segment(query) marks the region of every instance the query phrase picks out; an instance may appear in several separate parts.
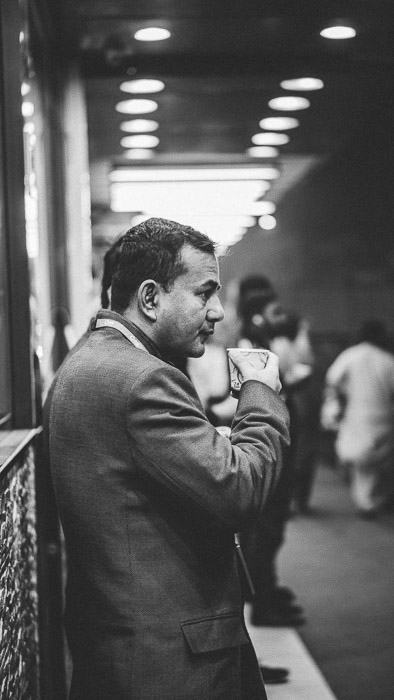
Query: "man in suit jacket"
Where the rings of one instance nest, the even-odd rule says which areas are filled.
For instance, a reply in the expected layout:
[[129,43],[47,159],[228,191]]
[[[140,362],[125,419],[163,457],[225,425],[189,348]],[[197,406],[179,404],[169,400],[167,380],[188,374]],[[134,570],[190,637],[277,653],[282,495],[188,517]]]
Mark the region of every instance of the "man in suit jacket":
[[160,219],[151,219],[125,233],[112,283],[111,311],[100,310],[84,343],[66,359],[56,377],[46,404],[46,428],[53,481],[66,543],[68,578],[66,594],[65,624],[73,662],[71,700],[177,700],[255,700],[266,697],[257,660],[245,626],[234,535],[253,522],[276,485],[289,436],[287,410],[280,396],[277,358],[271,353],[265,370],[257,370],[236,358],[243,382],[230,439],[219,434],[208,421],[190,380],[176,367],[188,357],[202,356],[205,342],[224,313],[217,294],[220,286],[214,245],[208,237],[182,225]]

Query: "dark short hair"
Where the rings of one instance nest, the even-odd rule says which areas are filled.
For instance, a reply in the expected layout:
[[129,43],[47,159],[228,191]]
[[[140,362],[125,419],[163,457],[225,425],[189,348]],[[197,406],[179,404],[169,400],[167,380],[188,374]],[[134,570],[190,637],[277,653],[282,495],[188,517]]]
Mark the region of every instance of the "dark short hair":
[[239,284],[239,293],[240,299],[250,293],[259,292],[274,292],[273,286],[268,278],[262,275],[251,275],[242,279]]
[[251,275],[241,280],[239,287],[238,312],[239,316],[243,319],[251,318],[256,313],[260,313],[267,304],[277,299],[277,295],[269,279],[260,275]]
[[101,307],[105,309],[109,307],[110,303],[108,292],[112,284],[112,278],[117,266],[119,255],[123,241],[123,235],[121,235],[111,246],[106,252],[103,261],[103,272],[101,286]]
[[121,246],[117,256],[116,267],[112,278],[111,297],[111,308],[115,311],[121,313],[127,308],[142,282],[146,279],[153,279],[162,286],[166,291],[170,290],[176,278],[186,270],[181,259],[181,252],[184,246],[188,245],[203,252],[215,255],[215,243],[206,235],[197,231],[191,227],[169,220],[158,218],[150,218],[124,233]]

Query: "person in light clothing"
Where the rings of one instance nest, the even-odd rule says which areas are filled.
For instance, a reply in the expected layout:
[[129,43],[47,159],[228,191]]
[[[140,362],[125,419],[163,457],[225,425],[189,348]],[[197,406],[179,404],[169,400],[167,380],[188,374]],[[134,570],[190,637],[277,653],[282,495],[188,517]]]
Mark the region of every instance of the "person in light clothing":
[[350,494],[360,514],[369,515],[376,514],[393,501],[394,489],[394,358],[387,348],[388,343],[385,326],[377,320],[371,320],[362,325],[358,343],[344,350],[329,368],[326,375],[326,390],[329,396],[334,391],[342,408],[342,414],[339,419],[335,447],[338,460],[348,474],[350,485]]

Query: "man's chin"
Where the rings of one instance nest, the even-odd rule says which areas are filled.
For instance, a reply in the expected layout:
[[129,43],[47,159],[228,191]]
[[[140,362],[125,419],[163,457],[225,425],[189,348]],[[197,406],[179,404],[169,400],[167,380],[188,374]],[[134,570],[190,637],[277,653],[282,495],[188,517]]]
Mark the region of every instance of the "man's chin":
[[189,356],[190,357],[194,358],[198,358],[203,356],[205,352],[205,348],[203,345],[202,347],[195,351],[190,353]]
[[205,345],[202,341],[198,346],[194,347],[190,350],[189,357],[199,358],[200,357],[205,353]]
[[165,356],[167,357],[176,364],[189,358],[198,358],[203,356],[205,352],[205,348],[204,344],[200,344],[199,346],[195,346],[186,351],[182,352],[175,352],[169,353]]

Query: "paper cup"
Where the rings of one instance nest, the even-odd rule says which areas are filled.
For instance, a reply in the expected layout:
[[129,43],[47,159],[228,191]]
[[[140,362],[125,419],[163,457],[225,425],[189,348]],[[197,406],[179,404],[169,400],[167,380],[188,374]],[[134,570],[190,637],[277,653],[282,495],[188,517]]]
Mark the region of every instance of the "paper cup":
[[[268,351],[261,349],[237,348],[227,348],[227,353],[233,351],[239,355],[250,356],[250,359],[257,369],[266,366],[268,359]],[[230,378],[231,392],[234,396],[238,396],[242,383],[242,377],[240,373],[229,355],[228,356],[230,374]]]

